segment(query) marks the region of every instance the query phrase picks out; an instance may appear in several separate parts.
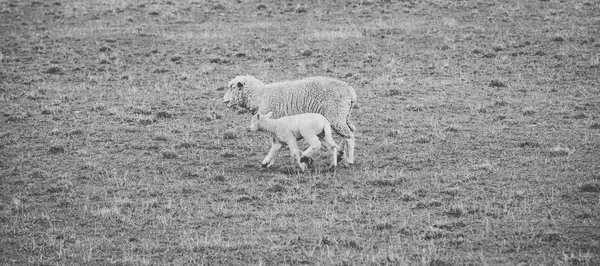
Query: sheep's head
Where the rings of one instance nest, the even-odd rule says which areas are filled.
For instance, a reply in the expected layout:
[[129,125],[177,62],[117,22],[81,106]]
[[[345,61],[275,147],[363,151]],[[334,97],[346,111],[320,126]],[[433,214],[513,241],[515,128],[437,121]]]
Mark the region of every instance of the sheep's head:
[[263,84],[261,81],[251,76],[238,76],[228,82],[227,89],[228,89],[223,98],[223,103],[227,104],[227,107],[240,106],[246,108],[248,107],[247,101],[248,93],[251,89],[253,85],[258,85]]

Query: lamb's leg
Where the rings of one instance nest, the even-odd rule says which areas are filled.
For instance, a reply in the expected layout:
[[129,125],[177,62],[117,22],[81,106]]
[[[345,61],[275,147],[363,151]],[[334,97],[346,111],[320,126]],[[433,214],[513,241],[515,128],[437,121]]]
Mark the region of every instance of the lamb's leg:
[[328,151],[332,154],[332,161],[330,166],[332,167],[336,167],[337,165],[338,157],[337,159],[338,154],[337,153],[340,148],[335,142],[330,134],[328,136],[326,133],[325,137],[320,139],[322,144],[327,147]]
[[337,167],[337,163],[338,159],[337,157],[338,149],[335,145],[333,148],[332,146],[331,152],[332,156],[332,160],[331,167]]
[[321,147],[321,142],[318,136],[311,136],[309,137],[305,137],[305,141],[310,145],[301,155],[301,159],[304,163],[305,160],[308,161],[308,164],[312,164],[313,161],[311,157],[314,152],[318,151]]
[[287,142],[292,158],[294,159],[301,169],[301,171],[305,171],[306,169],[306,164],[301,160],[301,156],[299,148],[295,139],[291,139]]
[[281,148],[282,148],[283,144],[275,140],[273,140],[271,148],[268,154],[264,159],[261,164],[262,164],[262,167],[266,167],[267,168],[271,167],[274,163],[274,157]]

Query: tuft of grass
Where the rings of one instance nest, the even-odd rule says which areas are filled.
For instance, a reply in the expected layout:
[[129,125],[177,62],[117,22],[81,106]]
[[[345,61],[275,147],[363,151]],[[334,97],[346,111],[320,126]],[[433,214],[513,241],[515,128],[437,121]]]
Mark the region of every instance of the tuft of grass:
[[390,96],[394,96],[401,95],[401,90],[399,89],[392,89],[388,90],[388,95]]
[[495,101],[493,105],[496,107],[502,107],[509,106],[509,102],[508,102],[504,100],[498,100],[500,101]]
[[166,151],[162,151],[161,154],[162,158],[167,159],[175,159],[179,158],[179,155],[174,151],[168,150],[164,150]]
[[272,185],[266,189],[267,192],[274,193],[283,193],[287,190],[286,189],[282,184],[274,184]]
[[472,171],[492,171],[494,167],[490,161],[486,161],[478,164],[474,164],[471,168]]
[[160,111],[156,113],[156,118],[159,119],[169,119],[173,118],[173,115],[165,111]]
[[403,181],[402,179],[376,179],[378,180],[373,180],[369,182],[372,185],[378,187],[395,187],[393,186],[401,185]]
[[444,128],[444,132],[458,132],[459,130],[459,128],[455,126],[447,126],[449,127]]
[[84,131],[80,129],[76,129],[66,133],[66,136],[71,137],[76,137],[84,135]]
[[488,85],[491,87],[502,88],[502,87],[506,87],[506,84],[504,82],[497,80],[491,80]]
[[214,181],[219,182],[224,182],[228,179],[223,175],[218,174],[220,175],[215,175],[213,178]]
[[524,148],[537,148],[541,145],[535,142],[527,141],[524,142],[519,142],[521,143],[517,144],[517,147]]
[[58,66],[52,66],[43,71],[43,73],[57,75],[63,75],[64,73],[64,69]]
[[363,36],[362,32],[358,30],[354,29],[343,29],[341,30],[331,30],[315,31],[311,34],[304,36],[304,38],[312,40],[328,40],[345,39],[349,39],[362,38]]
[[530,106],[526,107],[525,107],[521,109],[521,112],[523,116],[531,116],[535,114],[536,113],[534,108]]
[[600,183],[587,183],[580,186],[580,191],[583,192],[587,192],[600,193]]
[[560,145],[558,146],[552,147],[549,152],[550,156],[555,157],[568,156],[574,153],[575,152],[574,149],[566,147],[561,147]]
[[235,157],[238,156],[234,153],[230,152],[223,152],[221,155],[222,158],[226,158],[226,159]]
[[468,107],[470,111],[473,115],[484,114],[488,112],[488,110],[483,103],[479,102],[477,103],[473,103],[468,105]]
[[422,112],[426,110],[426,108],[422,105],[409,105],[404,108],[408,111],[415,112]]
[[240,136],[239,135],[235,130],[226,130],[223,134],[223,139],[230,140],[236,139]]
[[184,142],[183,142],[174,146],[175,149],[187,149],[198,148],[198,145],[194,143]]
[[428,137],[420,137],[413,141],[419,144],[426,144],[431,142],[431,139]]
[[165,142],[169,141],[169,138],[167,136],[163,135],[160,135],[156,136],[152,139],[156,141],[161,141]]
[[64,180],[60,179],[52,183],[46,187],[46,191],[49,193],[58,193],[69,192],[75,186],[72,182],[68,180]]
[[65,152],[65,148],[62,146],[51,146],[48,151],[49,154],[56,154],[63,153]]

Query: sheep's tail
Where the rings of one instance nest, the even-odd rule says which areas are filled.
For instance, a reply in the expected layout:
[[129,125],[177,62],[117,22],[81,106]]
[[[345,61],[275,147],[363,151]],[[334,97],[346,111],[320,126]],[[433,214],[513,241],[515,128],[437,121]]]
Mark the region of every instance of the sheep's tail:
[[351,95],[350,99],[351,103],[350,106],[352,110],[353,107],[356,103],[357,99],[357,95],[355,91],[351,86],[350,88],[350,97]]
[[351,131],[354,132],[356,131],[356,128],[350,120],[348,118],[347,123],[347,124]]

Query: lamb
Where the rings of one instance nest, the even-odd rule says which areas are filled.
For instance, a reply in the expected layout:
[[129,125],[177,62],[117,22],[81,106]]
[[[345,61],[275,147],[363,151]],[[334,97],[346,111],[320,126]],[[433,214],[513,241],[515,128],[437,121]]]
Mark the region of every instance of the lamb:
[[[287,116],[276,119],[272,119],[273,111],[265,115],[258,113],[252,117],[252,122],[250,126],[250,131],[260,131],[272,133],[273,136],[271,149],[262,162],[263,167],[271,167],[274,163],[274,156],[284,145],[288,146],[292,157],[304,172],[307,167],[306,162],[312,162],[311,155],[321,148],[322,143],[332,154],[332,161],[330,167],[337,167],[337,154],[339,147],[332,138],[332,130],[329,122],[323,115],[315,113],[308,113],[291,116]],[[301,153],[297,143],[299,139],[303,139],[310,145],[305,151]]]
[[329,122],[333,131],[344,138],[341,153],[346,164],[354,164],[355,135],[354,137],[355,126],[350,121],[351,108],[355,105],[357,96],[353,88],[343,81],[325,77],[312,77],[294,81],[288,81],[266,84],[252,76],[237,76],[228,83],[228,91],[224,94],[223,102],[229,107],[239,106],[248,110],[253,114],[273,112],[274,118],[305,113],[318,113],[324,116]]

